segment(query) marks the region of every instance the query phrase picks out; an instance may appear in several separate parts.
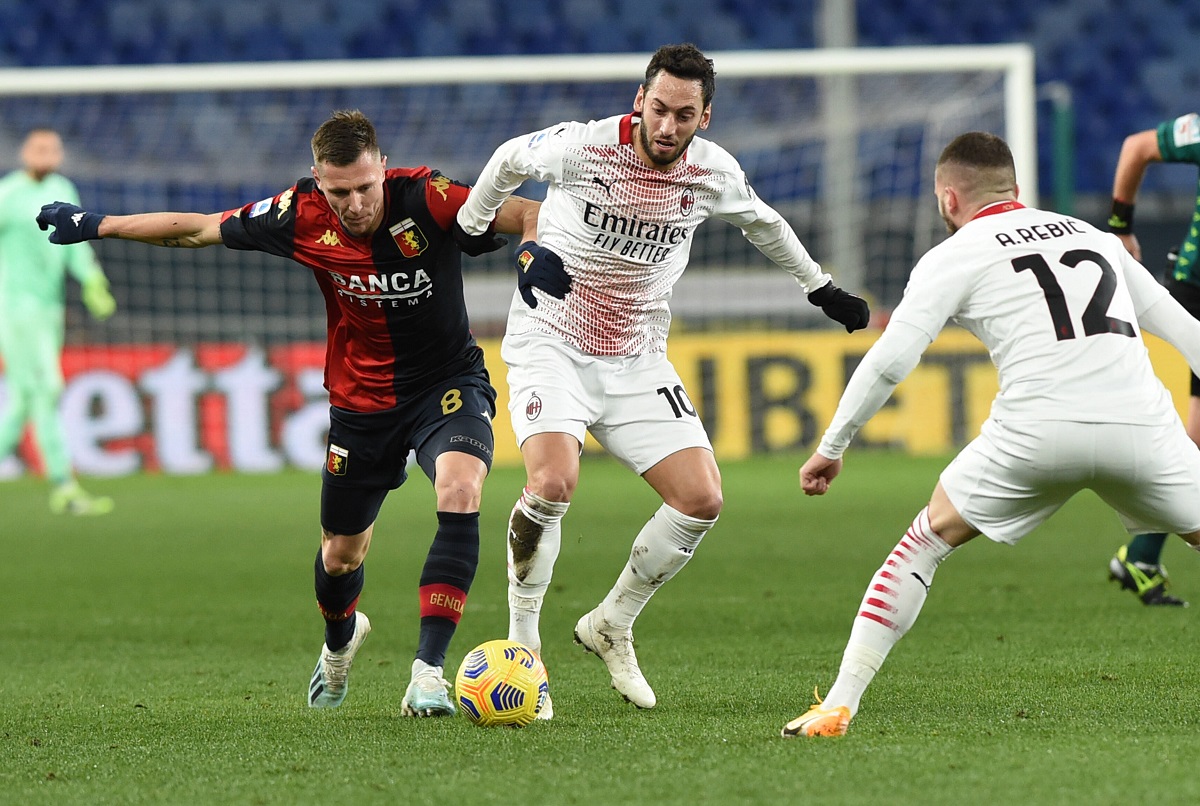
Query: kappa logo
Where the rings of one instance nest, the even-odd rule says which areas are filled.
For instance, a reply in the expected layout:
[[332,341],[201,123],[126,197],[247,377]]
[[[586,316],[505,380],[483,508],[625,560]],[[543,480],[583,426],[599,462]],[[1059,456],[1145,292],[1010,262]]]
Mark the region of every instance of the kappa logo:
[[337,234],[331,230],[327,229],[323,235],[315,240],[315,243],[340,247],[343,245],[340,240]]
[[430,187],[439,194],[444,201],[448,200],[447,192],[450,185],[450,180],[444,176],[435,176],[429,180]]
[[84,213],[80,212],[75,214],[71,216],[71,220],[74,225],[79,226],[80,223],[84,216]]
[[292,189],[288,189],[280,195],[278,203],[279,210],[277,215],[277,219],[281,219],[290,207],[294,191]]
[[527,419],[531,421],[535,420],[539,417],[543,407],[541,399],[535,391],[530,397],[526,407],[526,413]]

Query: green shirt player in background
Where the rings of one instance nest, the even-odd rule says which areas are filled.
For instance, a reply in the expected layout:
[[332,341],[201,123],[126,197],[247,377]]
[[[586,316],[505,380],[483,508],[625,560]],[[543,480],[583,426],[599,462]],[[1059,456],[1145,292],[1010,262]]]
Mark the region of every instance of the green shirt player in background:
[[114,313],[116,305],[91,246],[83,243],[63,248],[49,243],[34,220],[43,204],[62,198],[78,203],[78,193],[72,182],[57,173],[65,156],[60,136],[52,129],[40,128],[29,131],[20,153],[22,168],[0,178],[0,358],[3,362],[6,405],[0,412],[0,459],[14,452],[28,422],[32,423],[47,478],[53,485],[49,504],[54,513],[104,514],[113,510],[112,498],[89,495],[75,480],[58,405],[64,384],[60,360],[64,335],[65,271],[81,283],[83,301],[95,319],[104,320]]
[[[1147,166],[1151,162],[1189,163],[1200,166],[1200,115],[1193,113],[1159,123],[1156,127],[1129,135],[1123,142],[1114,176],[1112,208],[1108,223],[1109,230],[1117,235],[1134,258],[1144,263],[1141,247],[1133,231],[1134,203]],[[1166,593],[1167,575],[1161,561],[1161,554],[1167,535],[1159,533],[1137,535],[1110,560],[1110,576],[1120,582],[1123,588],[1134,591],[1146,605],[1187,606],[1185,601]],[[1200,186],[1198,186],[1195,206],[1186,237],[1176,252],[1169,254],[1166,284],[1171,294],[1194,317],[1200,320],[1200,266],[1197,259],[1200,239]],[[1185,421],[1188,435],[1200,446],[1200,378],[1192,373],[1190,384],[1190,401]]]

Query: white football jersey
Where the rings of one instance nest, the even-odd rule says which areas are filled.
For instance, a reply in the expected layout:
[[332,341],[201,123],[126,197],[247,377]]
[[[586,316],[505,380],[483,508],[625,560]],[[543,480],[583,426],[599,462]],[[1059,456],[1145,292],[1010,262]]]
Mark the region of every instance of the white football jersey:
[[612,356],[664,352],[671,316],[668,305],[674,285],[686,267],[696,226],[714,216],[740,227],[750,243],[795,277],[806,294],[831,281],[810,256],[783,217],[756,196],[736,159],[714,143],[695,137],[681,161],[667,173],[645,166],[633,147],[635,116],[625,115],[588,123],[568,122],[508,141],[495,152],[459,213],[459,222],[469,232],[481,232],[492,220],[503,199],[527,179],[550,183],[539,216],[538,242],[560,255],[572,281],[572,291],[561,301],[537,291],[538,307],[532,310],[514,293],[506,332],[512,336],[537,331],[556,335],[587,354]]
[[999,373],[999,393],[992,404],[991,417],[998,420],[1056,420],[1160,425],[1177,417],[1169,393],[1154,374],[1138,323],[1138,316],[1169,293],[1126,250],[1117,238],[1077,219],[1008,202],[993,204],[924,256],[913,269],[903,300],[893,312],[889,325],[904,323],[921,330],[932,340],[950,319],[976,335],[987,347]]

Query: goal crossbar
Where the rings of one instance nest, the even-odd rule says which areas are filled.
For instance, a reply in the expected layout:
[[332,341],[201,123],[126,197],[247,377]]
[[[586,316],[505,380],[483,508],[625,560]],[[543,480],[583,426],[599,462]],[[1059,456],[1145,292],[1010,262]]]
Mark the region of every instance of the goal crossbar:
[[[138,92],[276,89],[312,89],[341,86],[390,86],[537,81],[542,83],[619,80],[640,76],[646,67],[644,54],[593,54],[585,55],[486,56],[401,59],[382,59],[53,68],[0,68],[0,96]],[[1006,138],[1013,151],[1023,199],[1036,206],[1037,195],[1034,51],[1028,44],[747,51],[710,52],[721,77],[747,77],[790,74],[814,76],[926,73],[954,70],[995,70],[1004,73]]]

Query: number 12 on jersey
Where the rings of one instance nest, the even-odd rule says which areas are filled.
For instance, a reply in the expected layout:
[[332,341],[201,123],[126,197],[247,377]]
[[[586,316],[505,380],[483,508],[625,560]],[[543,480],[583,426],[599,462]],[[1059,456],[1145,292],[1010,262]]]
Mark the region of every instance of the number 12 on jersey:
[[[1083,263],[1092,263],[1101,269],[1101,278],[1081,317],[1085,336],[1114,333],[1134,338],[1135,332],[1131,322],[1108,316],[1107,312],[1117,287],[1116,272],[1108,261],[1099,253],[1085,249],[1069,250],[1060,257],[1059,263],[1072,269]],[[1042,255],[1034,253],[1015,258],[1012,263],[1015,272],[1030,270],[1036,278],[1044,294],[1058,341],[1076,338],[1063,290],[1050,266]]]

